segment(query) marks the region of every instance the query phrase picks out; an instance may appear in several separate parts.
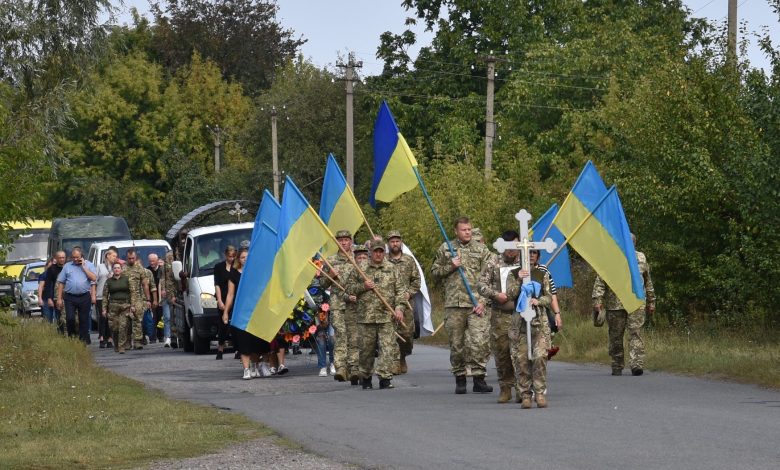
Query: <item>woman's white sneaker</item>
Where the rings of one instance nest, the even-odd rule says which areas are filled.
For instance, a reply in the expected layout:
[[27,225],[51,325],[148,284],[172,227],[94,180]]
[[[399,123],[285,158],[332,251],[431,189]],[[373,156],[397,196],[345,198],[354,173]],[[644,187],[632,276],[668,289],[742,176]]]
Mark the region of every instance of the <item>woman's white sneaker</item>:
[[244,380],[248,380],[252,378],[251,372],[249,368],[244,368],[243,378]]
[[320,369],[319,373],[319,377],[327,377],[328,375],[327,368],[324,367]]

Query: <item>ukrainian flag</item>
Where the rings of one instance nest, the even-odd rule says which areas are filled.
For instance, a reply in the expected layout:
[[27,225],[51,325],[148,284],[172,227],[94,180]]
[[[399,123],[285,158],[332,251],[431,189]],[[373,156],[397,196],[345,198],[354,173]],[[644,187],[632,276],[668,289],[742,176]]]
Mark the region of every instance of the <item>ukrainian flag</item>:
[[270,278],[276,251],[277,228],[281,207],[274,197],[266,189],[263,196],[255,221],[246,265],[242,274],[242,278],[235,298],[231,320],[231,324],[243,330],[250,331],[248,327],[251,319],[260,317],[259,301],[264,291],[257,286],[266,286]]
[[533,241],[543,241],[542,237],[546,234],[546,236],[553,239],[559,247],[564,246],[550,265],[547,262],[554,253],[548,253],[544,250],[540,250],[540,254],[539,263],[546,265],[555,283],[556,287],[573,287],[568,248],[564,245],[565,239],[563,235],[553,223],[558,211],[558,205],[554,204],[536,221],[531,230],[531,237]]
[[556,217],[555,224],[569,240],[569,244],[588,262],[614,292],[627,311],[635,311],[644,305],[645,293],[634,247],[627,221],[615,187],[615,185],[601,194],[602,181],[591,162],[586,166]]
[[333,239],[333,235],[289,177],[286,178],[276,235],[274,255],[270,275],[267,279],[259,279],[260,283],[250,283],[254,288],[262,292],[245,330],[268,341],[273,340],[282,325],[316,274],[316,268],[309,262],[327,241]]
[[376,208],[376,201],[390,202],[400,195],[414,188],[418,184],[416,172],[417,163],[406,141],[400,132],[386,102],[384,100],[380,107],[374,130],[374,173],[369,202],[372,206]]
[[[364,215],[352,191],[332,154],[328,154],[319,211],[319,216],[333,233],[342,230],[348,230],[354,235],[365,221]],[[338,252],[338,246],[328,247],[325,252]],[[329,245],[335,244],[335,241],[329,241]]]

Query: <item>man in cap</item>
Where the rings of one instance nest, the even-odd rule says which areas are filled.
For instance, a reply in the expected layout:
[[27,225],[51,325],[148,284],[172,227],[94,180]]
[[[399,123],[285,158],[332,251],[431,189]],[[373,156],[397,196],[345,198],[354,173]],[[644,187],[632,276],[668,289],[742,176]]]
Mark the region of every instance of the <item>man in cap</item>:
[[[338,381],[345,381],[348,377],[353,385],[358,385],[359,379],[356,297],[340,290],[326,276],[321,280],[322,287],[331,290],[330,302],[331,322],[335,332],[334,355],[334,379]],[[333,255],[327,259],[330,266],[326,263],[324,272],[344,287],[344,283],[347,278],[352,267],[350,259],[353,255],[353,243],[352,234],[347,230],[338,230],[335,235],[341,249],[337,254]]]
[[369,261],[369,251],[366,245],[362,244],[355,244],[353,250],[354,254],[356,263],[360,264],[360,263]]
[[402,252],[403,241],[399,231],[394,230],[387,233],[389,253],[387,259],[395,267],[403,289],[406,307],[404,319],[405,327],[400,323],[396,323],[396,331],[399,337],[397,341],[398,345],[398,353],[394,367],[394,374],[405,374],[408,370],[406,356],[412,355],[414,333],[415,329],[414,313],[408,300],[420,290],[421,278],[413,257]]
[[[500,389],[499,403],[508,403],[511,399],[512,391],[517,385],[516,377],[511,355],[509,333],[520,283],[516,276],[512,275],[511,268],[519,268],[519,251],[506,249],[500,256],[493,257],[481,274],[476,288],[482,296],[490,300],[489,305],[491,309],[490,332],[490,344],[495,359],[495,363]],[[507,230],[502,235],[502,239],[509,242],[519,240],[519,234],[513,230]]]
[[[643,279],[646,301],[645,307],[629,313],[611,289],[604,282],[600,276],[596,277],[592,294],[594,309],[597,313],[606,307],[606,318],[609,330],[609,354],[612,359],[612,375],[620,376],[624,367],[624,333],[628,328],[629,338],[629,366],[634,377],[643,375],[645,350],[640,332],[645,320],[645,314],[652,315],[655,310],[655,295],[648,262],[644,253],[635,251],[637,257],[640,273]],[[634,244],[636,244],[636,237],[631,234]]]
[[[391,320],[400,321],[404,318],[405,304],[405,290],[400,282],[396,268],[385,259],[385,242],[380,239],[373,239],[369,244],[370,252],[370,261],[361,265],[368,280],[364,280],[354,269],[350,273],[346,287],[348,293],[357,297],[359,314],[358,327],[360,350],[359,354],[360,374],[363,389],[372,389],[372,375],[374,368],[374,355],[378,345],[379,354],[376,369],[379,380],[379,389],[393,388],[391,381],[393,376],[392,368],[397,348],[395,340],[395,328]],[[394,309],[392,316],[377,294],[381,294]]]
[[484,244],[484,237],[482,233],[480,228],[474,228],[472,231],[472,239],[477,242]]
[[445,291],[445,327],[449,335],[451,369],[456,379],[456,394],[466,394],[466,368],[470,367],[473,378],[473,391],[477,393],[491,393],[493,388],[484,381],[487,363],[490,355],[489,335],[490,325],[489,312],[485,310],[484,302],[477,292],[473,292],[477,305],[473,305],[458,270],[463,270],[466,279],[470,286],[475,286],[483,269],[493,256],[484,244],[473,241],[471,221],[466,217],[459,217],[455,222],[456,239],[452,241],[452,249],[456,251],[454,258],[445,242],[437,250],[432,269],[433,276],[442,280]]

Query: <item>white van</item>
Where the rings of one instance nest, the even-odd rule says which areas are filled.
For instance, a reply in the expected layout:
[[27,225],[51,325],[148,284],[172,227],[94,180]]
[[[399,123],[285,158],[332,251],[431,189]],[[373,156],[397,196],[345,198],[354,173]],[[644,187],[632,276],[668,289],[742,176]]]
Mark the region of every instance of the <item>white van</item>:
[[242,243],[248,244],[252,237],[253,223],[236,223],[197,228],[190,230],[186,235],[180,260],[174,261],[173,268],[174,277],[181,282],[183,292],[174,311],[172,320],[178,335],[178,344],[188,352],[193,351],[197,354],[204,354],[210,351],[212,340],[216,339],[221,316],[218,312],[213,275],[214,266],[224,261],[224,250],[229,244],[239,249]]
[[[171,250],[170,244],[166,241],[162,239],[152,239],[132,240],[128,239],[93,243],[86,258],[97,267],[103,262],[106,251],[112,247],[116,247],[119,259],[126,259],[127,252],[131,247],[135,247],[139,261],[145,268],[148,264],[148,255],[152,253],[157,254],[159,258],[164,259],[167,252]],[[91,312],[92,321],[97,325],[97,314],[93,308]]]
[[164,259],[167,251],[171,250],[170,244],[166,241],[162,239],[153,239],[145,240],[123,240],[93,243],[86,258],[96,266],[102,263],[106,252],[111,246],[117,249],[119,258],[125,260],[128,248],[135,247],[139,260],[145,267],[148,263],[148,255],[152,253],[157,254],[160,259]]

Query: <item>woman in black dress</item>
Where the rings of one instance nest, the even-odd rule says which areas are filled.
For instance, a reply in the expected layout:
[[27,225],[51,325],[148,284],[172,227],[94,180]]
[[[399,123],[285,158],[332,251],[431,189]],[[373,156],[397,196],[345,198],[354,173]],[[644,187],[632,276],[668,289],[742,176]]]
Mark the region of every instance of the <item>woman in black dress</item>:
[[[235,347],[239,351],[241,360],[244,370],[243,379],[249,379],[261,376],[260,367],[261,355],[269,352],[269,343],[243,330],[231,326],[231,334]],[[228,290],[225,306],[225,312],[222,317],[224,324],[228,323],[241,277],[246,261],[248,253],[247,248],[241,248],[238,252],[237,258],[229,275]]]
[[[232,266],[236,258],[237,251],[232,245],[228,245],[225,249],[225,261],[217,263],[214,269],[214,281],[218,310],[224,317],[226,298],[227,300],[229,276],[232,270]],[[223,355],[225,342],[229,335],[229,324],[222,321],[219,325],[218,338],[218,351],[216,357],[217,360],[223,360]],[[230,317],[230,313],[228,313],[228,322]]]

